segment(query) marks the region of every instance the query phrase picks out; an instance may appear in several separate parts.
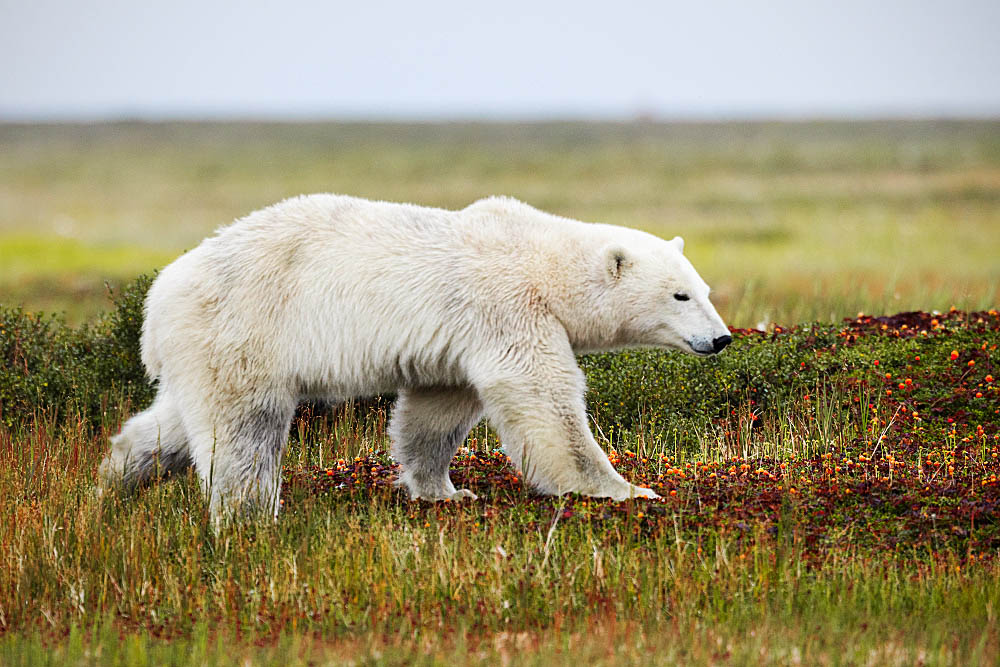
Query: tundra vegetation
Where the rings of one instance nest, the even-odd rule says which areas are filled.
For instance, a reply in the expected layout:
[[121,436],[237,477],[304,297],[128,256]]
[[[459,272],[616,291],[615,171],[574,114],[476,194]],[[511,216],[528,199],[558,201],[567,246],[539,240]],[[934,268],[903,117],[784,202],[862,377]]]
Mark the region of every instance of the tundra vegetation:
[[[1000,297],[995,250],[1000,240],[1000,123],[864,123],[860,124],[421,126],[100,125],[85,127],[0,126],[0,295],[0,664],[487,663],[630,663],[985,664],[1000,661],[1000,523],[1000,367]],[[342,407],[303,406],[293,425],[279,522],[243,523],[213,534],[203,496],[192,474],[154,485],[133,497],[94,498],[95,469],[122,420],[153,397],[137,358],[141,305],[153,269],[224,221],[285,195],[321,189],[455,207],[500,190],[552,211],[686,236],[689,256],[716,291],[721,313],[737,330],[727,352],[710,360],[648,350],[582,357],[594,430],[616,466],[629,480],[660,492],[663,502],[538,497],[511,470],[488,423],[477,425],[453,463],[452,479],[480,495],[475,503],[412,503],[395,487],[384,428],[391,397]]]

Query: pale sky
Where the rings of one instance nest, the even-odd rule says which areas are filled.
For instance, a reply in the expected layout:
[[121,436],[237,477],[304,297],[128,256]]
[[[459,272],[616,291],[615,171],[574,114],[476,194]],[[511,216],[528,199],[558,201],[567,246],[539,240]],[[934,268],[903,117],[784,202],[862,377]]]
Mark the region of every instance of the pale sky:
[[922,2],[918,0],[719,2],[613,2],[518,0],[484,3],[472,0],[223,2],[219,0],[0,0],[0,119],[191,118],[219,117],[356,118],[629,118],[641,113],[664,117],[935,116],[1000,116],[1000,0]]

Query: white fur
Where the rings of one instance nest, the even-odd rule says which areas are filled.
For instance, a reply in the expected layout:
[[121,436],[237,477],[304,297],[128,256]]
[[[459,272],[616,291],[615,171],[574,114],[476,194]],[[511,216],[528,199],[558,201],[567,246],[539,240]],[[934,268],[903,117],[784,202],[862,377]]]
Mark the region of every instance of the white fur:
[[729,333],[708,299],[709,290],[682,253],[683,243],[616,226],[583,223],[547,214],[510,198],[488,198],[457,212],[325,194],[290,199],[236,221],[166,267],[149,290],[142,339],[142,359],[150,376],[160,382],[155,403],[126,423],[100,469],[104,483],[138,484],[164,472],[194,465],[209,495],[215,516],[244,502],[276,512],[281,456],[295,404],[306,398],[337,400],[398,391],[390,432],[394,455],[402,466],[400,481],[414,497],[437,499],[472,495],[451,485],[447,465],[470,428],[485,414],[495,423],[507,454],[539,491],[556,494],[571,492],[618,499],[656,494],[628,483],[615,471],[589,431],[584,402],[584,378],[575,361],[575,353],[652,345],[710,354],[713,340]]

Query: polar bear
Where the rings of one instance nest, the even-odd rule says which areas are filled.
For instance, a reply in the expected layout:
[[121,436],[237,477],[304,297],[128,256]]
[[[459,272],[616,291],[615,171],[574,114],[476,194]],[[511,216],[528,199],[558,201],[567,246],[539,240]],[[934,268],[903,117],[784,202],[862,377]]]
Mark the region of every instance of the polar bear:
[[100,467],[101,490],[117,484],[130,490],[160,475],[194,466],[217,519],[238,509],[277,513],[282,455],[294,410],[305,399],[339,400],[394,392],[399,396],[390,420],[391,454],[402,467],[398,482],[415,498],[431,500],[475,498],[470,491],[453,487],[448,463],[471,429],[485,414],[495,426],[506,453],[533,487],[544,494],[576,493],[619,500],[635,497],[657,498],[653,491],[632,485],[616,472],[589,429],[584,400],[585,382],[574,355],[637,346],[676,348],[702,357],[720,352],[732,337],[709,300],[709,288],[684,256],[680,237],[667,241],[630,228],[581,222],[548,214],[510,198],[488,198],[456,211],[319,194],[290,199],[238,219],[165,268],[148,291],[141,339],[142,359],[149,376],[160,384],[151,407],[127,420]]

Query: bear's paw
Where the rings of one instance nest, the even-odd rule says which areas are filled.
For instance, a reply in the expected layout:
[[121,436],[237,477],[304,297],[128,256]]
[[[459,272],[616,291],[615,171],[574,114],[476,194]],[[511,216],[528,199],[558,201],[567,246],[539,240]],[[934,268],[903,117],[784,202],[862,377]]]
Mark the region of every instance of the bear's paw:
[[659,495],[650,489],[630,484],[620,490],[607,494],[613,501],[621,501],[638,498],[643,498],[652,500],[661,499]]

